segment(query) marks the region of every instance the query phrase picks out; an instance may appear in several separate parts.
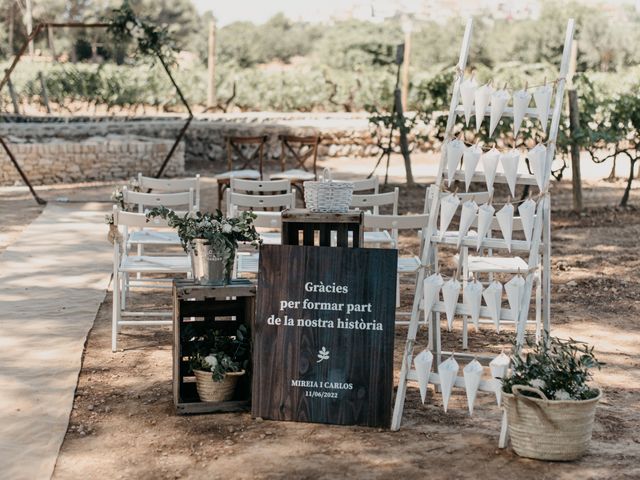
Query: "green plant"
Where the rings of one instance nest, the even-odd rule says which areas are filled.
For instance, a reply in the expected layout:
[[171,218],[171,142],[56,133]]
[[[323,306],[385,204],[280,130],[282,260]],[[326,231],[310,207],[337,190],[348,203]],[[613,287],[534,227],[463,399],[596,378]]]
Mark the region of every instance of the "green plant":
[[217,331],[210,331],[195,339],[191,339],[195,345],[195,353],[190,357],[189,362],[191,371],[198,370],[211,371],[213,380],[217,382],[222,381],[226,373],[231,372],[237,372],[249,369],[250,353],[250,342],[247,328],[243,324],[237,329],[235,337],[224,336]]
[[[581,342],[570,339],[565,341],[558,338],[545,335],[543,339],[536,343],[534,339],[528,338],[525,343],[524,349],[512,356],[512,369],[510,375],[503,379],[502,387],[504,392],[511,393],[514,385],[525,385],[540,389],[549,399],[562,400],[586,400],[597,396],[598,390],[589,386],[588,382],[591,378],[591,369],[601,367],[593,354],[593,348]],[[525,392],[521,392],[525,395],[536,396]]]

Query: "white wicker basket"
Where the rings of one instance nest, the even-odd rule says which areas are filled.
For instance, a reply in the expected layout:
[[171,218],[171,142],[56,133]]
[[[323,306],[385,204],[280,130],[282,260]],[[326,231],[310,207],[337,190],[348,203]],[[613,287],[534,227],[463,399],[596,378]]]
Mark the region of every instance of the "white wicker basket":
[[333,213],[344,213],[348,211],[351,201],[353,192],[354,184],[349,182],[334,182],[332,179],[330,169],[324,168],[321,181],[308,181],[304,182],[304,196],[306,208],[312,212]]

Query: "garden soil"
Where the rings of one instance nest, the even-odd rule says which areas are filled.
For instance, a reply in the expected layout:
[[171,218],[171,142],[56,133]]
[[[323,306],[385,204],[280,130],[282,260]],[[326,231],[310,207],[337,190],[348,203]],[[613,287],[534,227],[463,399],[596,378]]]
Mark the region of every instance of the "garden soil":
[[[638,240],[640,236],[640,213],[636,208],[620,209],[613,207],[621,196],[623,184],[599,182],[585,187],[586,212],[580,216],[570,212],[570,191],[567,185],[556,186],[553,193],[552,326],[555,335],[583,340],[594,345],[602,367],[594,376],[605,395],[598,408],[591,447],[585,458],[573,463],[552,463],[519,458],[509,449],[497,449],[501,412],[492,394],[479,394],[473,418],[468,414],[464,392],[455,390],[447,413],[443,413],[441,396],[430,389],[425,405],[421,404],[416,386],[409,387],[401,431],[397,432],[371,428],[276,422],[252,418],[249,413],[176,416],[173,409],[171,383],[171,338],[169,328],[124,329],[119,342],[124,351],[110,352],[111,295],[107,293],[87,342],[69,427],[54,473],[54,480],[99,477],[135,479],[334,479],[339,478],[372,479],[433,477],[444,479],[640,479],[640,292]],[[484,328],[470,334],[470,350],[499,353],[510,342],[511,334]],[[403,192],[401,211],[422,211],[424,186]],[[139,296],[139,305],[151,308],[168,307],[167,292],[155,292]],[[396,328],[396,382],[406,328]],[[447,349],[461,350],[459,329],[442,337]],[[107,186],[73,190],[77,195],[109,197]],[[403,305],[410,303],[410,282],[403,285]],[[415,242],[405,237],[402,248],[415,249]],[[34,208],[16,204],[18,208],[26,208],[25,219],[34,214]],[[637,193],[632,193],[632,202],[638,203]],[[12,232],[20,228],[16,220]]]

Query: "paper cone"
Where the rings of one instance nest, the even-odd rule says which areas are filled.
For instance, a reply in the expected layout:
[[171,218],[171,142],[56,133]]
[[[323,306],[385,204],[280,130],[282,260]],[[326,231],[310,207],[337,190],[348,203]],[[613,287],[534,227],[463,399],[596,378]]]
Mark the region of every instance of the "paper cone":
[[527,242],[531,242],[532,233],[533,231],[535,211],[536,209],[536,203],[532,199],[528,199],[519,205],[518,210],[522,224],[524,234]]
[[465,191],[468,191],[471,182],[474,174],[476,170],[477,165],[482,154],[482,150],[480,146],[476,144],[467,148],[464,153],[463,160],[463,166],[465,174]]
[[455,172],[465,151],[465,146],[463,142],[459,139],[455,139],[447,143],[447,175],[448,185],[450,186],[454,179]]
[[501,231],[507,247],[508,251],[511,252],[511,245],[513,225],[514,208],[511,203],[508,203],[503,206],[503,208],[496,213],[496,218],[500,227]]
[[498,164],[500,155],[497,149],[493,148],[491,150],[483,154],[481,158],[482,161],[484,174],[488,191],[493,193],[493,185]]
[[475,279],[472,281],[467,283],[463,290],[463,299],[465,306],[471,311],[471,319],[477,329],[479,326],[479,321],[483,288],[481,283]]
[[426,397],[428,386],[430,373],[433,360],[433,354],[429,350],[425,349],[414,358],[414,365],[416,370],[422,403],[424,404]]
[[516,275],[508,282],[504,286],[510,308],[514,315],[517,325],[517,321],[524,294],[525,279],[520,275]]
[[481,125],[485,115],[486,110],[490,102],[492,94],[494,90],[488,83],[476,89],[475,94],[475,104],[476,126],[476,133],[480,130]]
[[495,392],[497,404],[500,406],[501,402],[502,392],[502,379],[507,375],[510,362],[510,358],[502,352],[502,353],[493,359],[489,364],[491,372],[492,377],[497,380],[497,387]]
[[461,287],[460,282],[455,279],[449,279],[442,287],[442,291],[448,326],[448,330],[451,331],[452,326],[455,315],[455,312]]
[[459,224],[458,241],[458,247],[460,247],[463,237],[467,235],[469,229],[473,223],[476,218],[476,215],[478,211],[478,206],[473,200],[469,200],[463,203],[461,211],[461,215]]
[[515,92],[513,96],[513,120],[514,136],[516,136],[519,130],[529,105],[531,98],[531,94],[524,90],[520,90]]
[[454,194],[450,194],[442,198],[441,202],[440,219],[440,239],[443,239],[448,227],[452,220],[460,203],[460,200],[458,196]]
[[500,120],[503,114],[510,97],[508,92],[505,90],[499,90],[492,93],[491,100],[491,108],[490,121],[489,136],[492,135]]
[[511,195],[515,197],[515,193],[517,177],[518,173],[518,167],[520,159],[520,155],[519,150],[513,149],[508,152],[504,153],[500,155],[500,159],[507,182],[510,189]]
[[478,234],[477,239],[477,252],[481,246],[482,242],[486,236],[490,229],[491,224],[493,220],[493,216],[495,212],[495,208],[489,204],[484,204],[478,208],[478,223],[477,230]]
[[474,100],[477,87],[477,83],[473,77],[470,79],[466,80],[461,83],[460,87],[460,91],[465,117],[465,123],[468,128],[470,120],[473,110]]
[[539,119],[541,123],[542,130],[546,133],[546,129],[547,125],[552,93],[552,89],[551,85],[546,85],[538,87],[533,94],[536,106],[536,112]]
[[464,381],[469,411],[470,415],[472,415],[476,396],[484,370],[481,364],[475,359],[463,368]]
[[539,144],[529,151],[527,157],[528,157],[531,169],[535,177],[538,186],[541,191],[544,190],[547,180],[548,173],[547,172],[549,169],[547,165],[547,149],[543,144]]
[[483,291],[483,297],[488,308],[497,330],[499,333],[500,322],[499,324],[501,309],[501,305],[502,285],[499,281],[494,281]]
[[423,287],[424,303],[423,307],[425,312],[425,317],[428,317],[428,313],[432,310],[434,304],[439,298],[439,293],[444,281],[439,273],[434,273],[425,279],[423,283]]
[[449,399],[458,374],[459,366],[454,357],[452,355],[450,358],[438,365],[438,371],[442,393],[444,410],[445,412],[447,411]]

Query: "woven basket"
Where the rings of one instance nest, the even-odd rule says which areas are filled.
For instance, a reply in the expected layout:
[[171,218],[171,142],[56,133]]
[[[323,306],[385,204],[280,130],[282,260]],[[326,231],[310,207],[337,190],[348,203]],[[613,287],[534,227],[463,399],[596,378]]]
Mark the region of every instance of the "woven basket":
[[[508,420],[508,428],[513,449],[519,456],[543,460],[568,461],[580,458],[588,448],[591,438],[596,406],[601,397],[601,391],[595,398],[587,400],[548,400],[542,391],[536,388],[520,385],[514,385],[512,394],[503,392],[503,400]],[[521,391],[528,391],[539,395],[541,399],[524,396]]]
[[354,184],[349,182],[333,182],[330,170],[326,167],[323,171],[322,181],[308,181],[304,182],[304,193],[305,205],[307,209],[313,212],[332,213],[344,213],[348,211],[351,201],[353,192]]
[[237,382],[240,376],[244,375],[245,371],[235,372],[229,372],[225,374],[223,380],[218,382],[213,381],[212,375],[211,371],[193,370],[196,378],[197,391],[201,401],[206,402],[220,402],[230,400],[233,396]]

